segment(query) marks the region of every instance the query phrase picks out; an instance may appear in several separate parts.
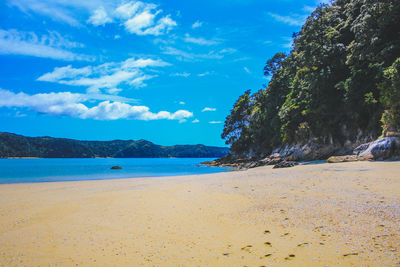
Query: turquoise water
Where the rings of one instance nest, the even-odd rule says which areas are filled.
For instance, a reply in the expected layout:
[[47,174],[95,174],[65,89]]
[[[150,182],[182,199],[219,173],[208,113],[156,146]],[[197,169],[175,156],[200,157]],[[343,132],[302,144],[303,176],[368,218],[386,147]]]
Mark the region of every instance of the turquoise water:
[[[25,183],[46,182],[67,181],[90,180],[97,180],[142,177],[176,176],[182,175],[201,174],[223,172],[229,171],[229,168],[197,166],[200,162],[214,159],[198,158],[130,158],[118,159],[114,158],[100,159],[99,158],[93,159],[0,159],[0,184],[11,183]],[[124,169],[118,170],[111,170],[110,168],[116,165],[120,166]]]

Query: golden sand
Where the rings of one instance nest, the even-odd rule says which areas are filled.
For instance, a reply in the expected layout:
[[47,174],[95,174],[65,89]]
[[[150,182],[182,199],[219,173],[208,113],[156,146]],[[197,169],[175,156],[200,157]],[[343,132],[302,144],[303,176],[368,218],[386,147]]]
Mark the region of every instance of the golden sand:
[[354,162],[334,164],[303,165],[287,169],[275,169],[264,167],[238,172],[178,177],[113,180],[4,185],[0,185],[0,266],[216,266],[389,266],[400,262],[400,162]]

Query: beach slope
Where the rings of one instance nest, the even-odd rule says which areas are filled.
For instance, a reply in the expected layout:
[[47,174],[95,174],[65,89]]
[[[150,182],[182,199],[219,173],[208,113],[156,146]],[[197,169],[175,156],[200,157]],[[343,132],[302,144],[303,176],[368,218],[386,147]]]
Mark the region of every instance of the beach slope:
[[0,266],[271,266],[326,266],[391,266],[400,262],[400,162],[353,162],[349,163],[302,165],[287,169],[273,169],[269,166],[252,169],[246,171],[177,177],[91,181],[0,185]]

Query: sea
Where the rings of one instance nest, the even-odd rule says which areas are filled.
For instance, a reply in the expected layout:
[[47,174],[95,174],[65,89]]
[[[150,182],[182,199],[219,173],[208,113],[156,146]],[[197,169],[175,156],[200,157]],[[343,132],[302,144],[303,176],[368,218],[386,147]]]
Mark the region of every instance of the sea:
[[[23,158],[19,159],[0,159],[0,184],[21,183],[55,182],[60,181],[99,180],[112,179],[150,177],[179,176],[185,175],[205,174],[232,171],[232,168],[222,167],[209,167],[199,164],[204,161],[215,160],[212,158],[106,158],[64,159]],[[119,166],[123,169],[110,169],[114,166]]]

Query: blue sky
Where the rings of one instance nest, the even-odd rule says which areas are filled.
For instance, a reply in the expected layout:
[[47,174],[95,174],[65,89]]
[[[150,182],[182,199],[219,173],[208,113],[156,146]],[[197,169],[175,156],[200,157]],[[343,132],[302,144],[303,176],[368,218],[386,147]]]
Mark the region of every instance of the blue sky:
[[315,0],[283,0],[279,1],[257,0],[126,1],[96,0],[6,0],[0,2],[0,130],[31,136],[45,136],[64,137],[84,140],[145,139],[161,145],[184,144],[201,144],[222,146],[225,142],[220,137],[224,121],[237,97],[247,89],[258,90],[268,81],[262,71],[265,61],[278,52],[290,51],[292,33],[299,31],[306,18],[319,3]]

